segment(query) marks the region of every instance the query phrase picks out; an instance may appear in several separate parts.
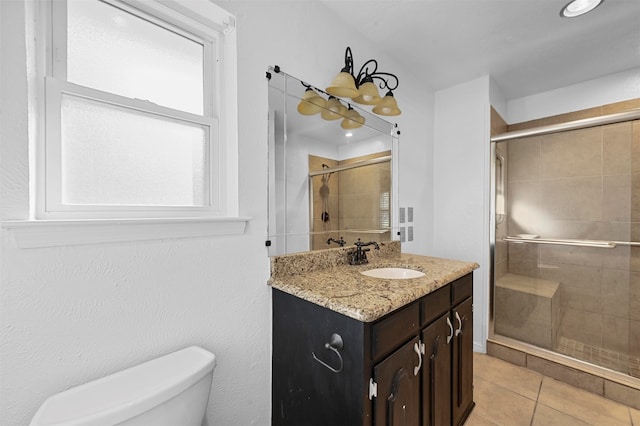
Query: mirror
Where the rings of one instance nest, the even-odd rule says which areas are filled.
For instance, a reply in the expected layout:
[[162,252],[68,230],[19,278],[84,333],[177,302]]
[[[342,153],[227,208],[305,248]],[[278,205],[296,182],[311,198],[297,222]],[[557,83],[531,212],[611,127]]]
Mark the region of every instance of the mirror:
[[266,74],[269,79],[269,122],[268,233],[269,256],[338,247],[341,239],[349,246],[358,240],[382,242],[397,238],[398,227],[396,218],[398,194],[397,164],[399,132],[397,126],[365,110],[350,100],[340,100],[345,107],[349,105],[365,119],[363,126],[353,129],[346,129],[341,126],[345,116],[332,120],[324,120],[319,113],[304,115],[297,110],[307,87],[311,87],[326,100],[328,96],[322,91],[271,66]]

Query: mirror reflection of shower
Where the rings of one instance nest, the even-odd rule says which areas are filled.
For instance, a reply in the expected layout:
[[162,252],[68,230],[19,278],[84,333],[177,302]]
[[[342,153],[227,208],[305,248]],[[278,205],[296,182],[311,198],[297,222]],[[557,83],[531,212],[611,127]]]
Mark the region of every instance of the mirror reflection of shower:
[[359,238],[363,241],[389,241],[391,237],[391,161],[390,151],[348,158],[339,161],[331,158],[309,155],[310,203],[311,249],[337,247],[330,242],[344,240],[346,244],[351,245]]
[[[319,195],[321,199],[322,208],[321,219],[322,223],[330,222],[329,205],[330,188],[328,186],[332,173],[326,173],[321,175],[321,180],[322,184],[319,190]],[[323,163],[321,168],[326,169],[330,167],[328,165]]]

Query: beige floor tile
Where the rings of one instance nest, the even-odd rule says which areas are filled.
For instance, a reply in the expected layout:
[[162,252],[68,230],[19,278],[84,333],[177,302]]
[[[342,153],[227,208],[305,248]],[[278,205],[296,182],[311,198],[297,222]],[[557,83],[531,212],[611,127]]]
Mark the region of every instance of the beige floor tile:
[[587,426],[589,424],[559,411],[541,404],[537,404],[533,419],[532,426]]
[[581,420],[596,425],[631,425],[631,421],[628,407],[583,390],[575,388],[559,381],[545,377],[542,383],[538,403],[542,404]]
[[498,425],[503,426],[516,426],[521,425],[526,426],[530,425],[534,410],[535,402],[512,391],[475,375],[474,382],[474,394],[476,405],[475,409],[477,415]]
[[474,409],[464,424],[466,426],[497,426],[497,425],[485,417],[483,415],[478,409]]
[[543,376],[536,372],[520,367],[514,365],[491,356],[475,353],[474,356],[474,373],[476,377],[481,377],[486,380],[501,386],[535,401],[537,398]]
[[630,410],[631,418],[633,426],[640,426],[640,410],[638,410],[631,408]]

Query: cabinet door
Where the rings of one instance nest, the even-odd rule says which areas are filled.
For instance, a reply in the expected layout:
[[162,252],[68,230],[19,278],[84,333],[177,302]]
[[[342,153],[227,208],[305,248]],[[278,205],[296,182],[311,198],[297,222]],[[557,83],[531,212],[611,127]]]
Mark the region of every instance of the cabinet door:
[[453,424],[458,425],[466,418],[473,405],[473,311],[472,298],[469,298],[455,307],[452,312],[455,331],[453,351]]
[[377,384],[378,391],[374,404],[374,425],[398,426],[403,425],[411,426],[419,424],[420,400],[420,371],[413,370],[421,364],[422,358],[419,341],[416,337],[398,349],[374,367],[374,380]]
[[449,326],[450,322],[450,314],[447,312],[422,331],[422,340],[425,346],[424,363],[422,375],[422,425],[427,426],[451,425],[451,352],[453,333],[453,328]]

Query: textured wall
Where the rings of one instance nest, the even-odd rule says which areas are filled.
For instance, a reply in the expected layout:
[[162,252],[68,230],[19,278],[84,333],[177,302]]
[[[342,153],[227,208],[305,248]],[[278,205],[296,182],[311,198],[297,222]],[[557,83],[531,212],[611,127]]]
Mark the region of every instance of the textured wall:
[[[408,158],[402,172],[422,176],[431,172],[427,154],[430,138],[428,106],[415,100],[429,97],[428,89],[415,83],[419,79],[391,65],[395,62],[345,25],[331,25],[337,21],[321,5],[303,2],[216,2],[237,16],[238,45],[239,135],[239,214],[254,217],[243,236],[168,240],[37,249],[17,249],[8,235],[1,235],[2,265],[0,295],[0,425],[25,425],[48,395],[194,343],[215,353],[218,361],[206,421],[211,425],[262,425],[270,423],[270,290],[266,283],[270,271],[265,243],[267,223],[267,84],[264,76],[268,65],[280,65],[285,71],[320,85],[327,84],[342,65],[345,45],[350,44],[359,61],[374,56],[399,76],[402,83],[396,96],[405,108],[398,120],[403,130],[401,159]],[[2,64],[2,119],[0,203],[4,218],[28,218],[27,116],[24,56],[24,16],[21,2],[0,1]],[[420,192],[429,179],[420,179],[416,190],[408,186],[405,200],[421,212],[429,212],[431,199]],[[421,221],[422,236],[412,251],[420,253],[420,244],[428,245],[430,223],[427,214]],[[413,160],[420,166],[412,169]]]
[[435,93],[434,165],[434,245],[433,252],[434,256],[477,262],[481,268],[474,270],[474,349],[484,351],[487,334],[488,314],[489,241],[489,198],[490,78],[486,76]]

